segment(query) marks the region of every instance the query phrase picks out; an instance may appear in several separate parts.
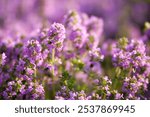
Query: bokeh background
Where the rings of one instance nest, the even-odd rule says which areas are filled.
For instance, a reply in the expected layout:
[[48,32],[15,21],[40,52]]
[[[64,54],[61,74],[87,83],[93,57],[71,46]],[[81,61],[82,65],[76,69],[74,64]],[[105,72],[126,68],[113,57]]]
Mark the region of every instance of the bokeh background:
[[77,11],[86,13],[91,16],[92,15],[94,15],[100,17],[104,20],[104,34],[106,38],[115,38],[123,36],[132,37],[136,37],[140,36],[143,32],[144,26],[145,21],[150,21],[150,0],[0,0],[0,36],[4,35],[6,33],[18,32],[23,33],[32,31],[32,30],[43,26],[53,22],[61,22],[64,15],[69,10],[77,10]]

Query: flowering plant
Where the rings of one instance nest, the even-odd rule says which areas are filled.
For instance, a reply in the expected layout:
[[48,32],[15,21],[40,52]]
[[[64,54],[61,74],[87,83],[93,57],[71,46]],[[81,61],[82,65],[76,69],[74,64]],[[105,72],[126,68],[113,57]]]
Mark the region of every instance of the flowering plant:
[[130,39],[123,37],[117,40],[109,40],[104,37],[104,27],[105,23],[102,18],[94,16],[90,16],[85,13],[74,11],[69,11],[64,17],[61,23],[54,23],[46,25],[35,31],[22,34],[13,33],[13,35],[3,35],[0,40],[0,99],[22,99],[28,99],[32,100],[43,99],[70,100],[89,100],[122,99],[150,99],[150,88],[149,90],[150,82],[150,58],[149,51],[150,27],[148,22],[146,23],[145,34],[138,38],[134,38]]

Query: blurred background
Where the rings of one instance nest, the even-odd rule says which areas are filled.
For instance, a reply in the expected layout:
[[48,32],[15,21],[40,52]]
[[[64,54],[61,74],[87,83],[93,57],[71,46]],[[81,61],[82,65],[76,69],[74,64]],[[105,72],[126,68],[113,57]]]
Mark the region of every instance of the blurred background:
[[47,25],[47,22],[61,22],[64,15],[65,14],[70,10],[77,10],[77,11],[86,13],[90,16],[93,15],[102,18],[104,21],[104,34],[106,38],[116,38],[122,36],[132,37],[136,37],[140,36],[143,32],[144,26],[145,21],[150,21],[150,0],[0,0],[0,37],[6,33],[13,31],[18,31],[22,33],[29,32],[44,25]]

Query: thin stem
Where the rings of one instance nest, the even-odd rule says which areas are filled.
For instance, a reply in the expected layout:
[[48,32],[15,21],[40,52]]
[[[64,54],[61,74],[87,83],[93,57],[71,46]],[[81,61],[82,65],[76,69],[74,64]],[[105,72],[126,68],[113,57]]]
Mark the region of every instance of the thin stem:
[[52,71],[52,77],[54,81],[54,69],[55,57],[55,49],[52,49],[52,66],[53,64]]
[[54,71],[55,59],[55,49],[52,49],[52,67],[53,65],[52,70],[52,82],[53,80],[52,87],[51,98],[55,98],[53,97],[55,94],[55,87],[54,83],[55,79]]
[[34,76],[36,79],[37,75],[37,67],[34,72]]

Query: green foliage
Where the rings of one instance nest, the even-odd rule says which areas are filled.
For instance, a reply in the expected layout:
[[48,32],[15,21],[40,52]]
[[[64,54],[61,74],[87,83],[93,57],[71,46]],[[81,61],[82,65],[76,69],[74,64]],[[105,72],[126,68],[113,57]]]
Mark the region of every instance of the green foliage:
[[128,39],[125,37],[121,38],[120,38],[118,42],[118,44],[119,48],[123,48],[123,49],[127,46],[128,42]]
[[60,82],[62,87],[63,85],[68,87],[69,89],[73,89],[75,84],[75,78],[72,77],[68,72],[69,71],[65,71],[62,73],[62,77]]
[[76,71],[79,71],[83,69],[84,67],[84,63],[79,59],[73,59],[72,62]]

